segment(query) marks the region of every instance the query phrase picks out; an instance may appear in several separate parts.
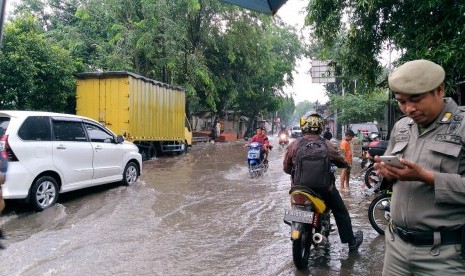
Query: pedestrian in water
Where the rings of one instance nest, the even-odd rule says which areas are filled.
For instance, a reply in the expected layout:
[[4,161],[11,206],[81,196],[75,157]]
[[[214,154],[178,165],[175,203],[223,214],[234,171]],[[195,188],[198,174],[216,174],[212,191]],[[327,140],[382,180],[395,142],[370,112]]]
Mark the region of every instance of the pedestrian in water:
[[388,79],[390,89],[394,92],[399,108],[406,116],[396,122],[391,132],[389,143],[384,155],[396,155],[405,168],[395,168],[381,161],[380,157],[376,156],[374,166],[378,173],[393,184],[393,192],[390,206],[391,224],[386,230],[383,275],[465,275],[465,109],[459,106],[450,98],[445,98],[445,70],[439,65],[427,60],[414,60],[403,64],[392,72]]
[[350,175],[352,164],[352,150],[350,142],[354,137],[355,135],[353,131],[349,129],[345,132],[345,136],[343,140],[342,142],[341,140],[340,147],[341,153],[345,160],[348,164],[348,166],[341,171],[340,180],[340,190],[344,190],[345,187],[350,188],[349,185]]

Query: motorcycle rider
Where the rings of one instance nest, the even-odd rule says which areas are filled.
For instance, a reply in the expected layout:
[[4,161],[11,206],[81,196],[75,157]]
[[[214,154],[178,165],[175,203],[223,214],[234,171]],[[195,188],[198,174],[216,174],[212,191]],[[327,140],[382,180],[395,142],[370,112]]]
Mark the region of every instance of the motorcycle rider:
[[270,144],[267,136],[266,135],[266,130],[262,127],[258,127],[256,132],[257,132],[249,141],[249,143],[253,142],[257,142],[262,144],[262,146],[260,149],[260,159],[264,161],[263,162],[267,163],[269,161],[267,160],[268,154],[268,150],[270,146]]
[[287,130],[285,125],[282,125],[281,128],[280,132],[278,134],[279,141],[280,143],[283,142],[287,144],[289,142],[288,138],[289,134]]
[[[344,243],[348,243],[350,252],[357,251],[363,240],[363,231],[358,231],[354,234],[349,213],[335,185],[335,179],[333,179],[333,183],[328,189],[322,190],[312,189],[316,192],[320,194],[325,202],[332,211],[336,222],[341,242]],[[310,141],[314,141],[322,139],[320,135],[323,129],[324,121],[321,115],[315,112],[311,112],[307,117],[301,119],[300,124],[303,136],[302,138],[294,140],[288,147],[283,163],[283,168],[284,172],[291,175],[291,186],[294,186],[292,172],[297,162],[296,158],[297,148],[301,139],[306,139]],[[340,168],[349,166],[348,164],[329,140],[325,140],[330,160],[334,164]]]

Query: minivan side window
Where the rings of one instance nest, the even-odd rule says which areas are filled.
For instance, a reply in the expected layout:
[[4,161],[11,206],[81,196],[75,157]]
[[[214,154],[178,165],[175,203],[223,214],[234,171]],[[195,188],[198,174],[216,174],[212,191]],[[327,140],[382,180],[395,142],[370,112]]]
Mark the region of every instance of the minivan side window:
[[22,139],[26,141],[51,141],[50,117],[46,116],[28,116],[25,120],[21,126],[18,131],[18,136]]
[[64,141],[83,142],[87,142],[87,138],[81,122],[71,121],[63,121],[53,120],[53,129],[55,141]]
[[114,142],[114,136],[103,128],[96,125],[86,123],[85,125],[91,142],[95,142],[110,143]]

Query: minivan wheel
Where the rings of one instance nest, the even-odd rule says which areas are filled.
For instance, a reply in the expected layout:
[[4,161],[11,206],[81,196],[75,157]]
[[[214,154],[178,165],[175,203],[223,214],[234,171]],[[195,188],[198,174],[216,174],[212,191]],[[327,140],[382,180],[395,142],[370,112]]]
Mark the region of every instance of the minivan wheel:
[[45,209],[50,207],[56,203],[58,196],[58,186],[57,182],[53,177],[49,176],[43,176],[35,181],[31,189],[30,196],[30,200],[29,202],[33,209],[37,211],[41,211]]
[[123,173],[123,177],[122,184],[126,186],[132,185],[133,184],[137,181],[139,173],[138,171],[138,167],[135,163],[135,162],[130,161],[126,166]]

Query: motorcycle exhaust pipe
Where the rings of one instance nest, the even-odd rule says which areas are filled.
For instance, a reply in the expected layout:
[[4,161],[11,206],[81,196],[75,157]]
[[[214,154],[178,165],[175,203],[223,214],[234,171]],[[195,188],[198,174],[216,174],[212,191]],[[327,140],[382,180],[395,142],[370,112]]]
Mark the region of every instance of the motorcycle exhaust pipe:
[[326,243],[327,242],[327,238],[326,237],[319,233],[315,233],[312,238],[314,243],[318,245],[322,245]]

